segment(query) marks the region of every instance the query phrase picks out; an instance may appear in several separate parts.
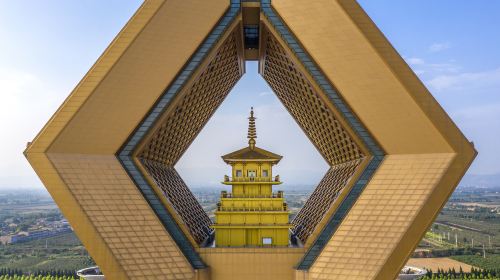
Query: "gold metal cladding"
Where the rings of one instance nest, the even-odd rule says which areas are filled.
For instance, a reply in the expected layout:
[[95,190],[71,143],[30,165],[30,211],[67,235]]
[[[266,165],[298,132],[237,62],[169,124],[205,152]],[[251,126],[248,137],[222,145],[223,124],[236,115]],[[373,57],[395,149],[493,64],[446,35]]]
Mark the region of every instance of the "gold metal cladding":
[[167,198],[168,204],[172,205],[175,211],[173,214],[180,216],[179,224],[188,229],[197,246],[208,239],[212,232],[210,228],[211,220],[173,167],[224,99],[235,84],[243,74],[244,69],[241,63],[241,57],[238,52],[239,29],[236,28],[218,48],[215,54],[201,72],[179,95],[173,102],[151,133],[141,145],[136,155],[155,185],[161,189],[162,194]]
[[363,152],[350,134],[344,127],[324,98],[320,97],[323,93],[313,86],[311,80],[298,65],[296,61],[284,48],[275,36],[267,29],[262,28],[264,33],[261,65],[261,73],[278,97],[331,167],[323,179],[292,222],[294,231],[303,243],[310,244],[309,236],[315,237],[323,229],[324,223],[320,223],[341,193],[349,185],[356,169],[365,157]]
[[136,153],[138,157],[155,161],[171,166],[177,162],[190,144],[227,95],[232,88],[243,74],[243,70],[240,66],[239,62],[237,41],[238,37],[236,32],[233,32],[218,50],[215,56],[207,67],[188,89],[183,92],[169,111],[162,119],[160,125],[156,128],[154,133],[144,145],[140,152]]
[[[27,158],[93,258],[109,279],[256,279],[394,279],[401,268],[456,186],[475,156],[475,150],[356,2],[352,0],[326,1],[273,0],[272,7],[362,123],[388,155],[308,271],[293,271],[295,266],[338,206],[372,156],[277,32],[261,14],[259,70],[291,114],[331,167],[292,224],[304,230],[298,237],[306,243],[306,248],[257,249],[253,248],[196,248],[210,270],[195,271],[116,158],[117,152],[227,10],[230,4],[227,0],[198,1],[152,1],[145,2],[26,150]],[[198,245],[206,236],[204,229],[210,223],[191,193],[173,167],[244,71],[244,53],[240,25],[221,40],[178,95],[134,154],[144,173],[191,241]],[[246,1],[244,6],[259,7]]]
[[[153,212],[116,158],[115,154],[158,97],[230,5],[224,0],[195,4],[185,1],[146,1],[137,12],[27,149],[25,153],[33,167],[84,245],[109,279],[189,279],[197,275]],[[191,25],[195,20],[199,25]]]
[[338,121],[336,117],[321,98],[306,77],[289,57],[283,48],[273,36],[270,34],[265,37],[265,46],[263,76],[280,100],[320,152],[328,163],[331,165],[342,163],[363,157],[363,153]]
[[[127,278],[138,279],[161,279],[162,276],[171,274],[183,279],[190,279],[193,275],[193,269],[168,233],[158,219],[135,185],[123,170],[121,165],[114,156],[90,155],[48,154],[49,158],[61,177],[70,187],[71,194],[76,198],[76,203],[71,206],[75,208],[81,207],[90,219],[92,226],[88,228],[75,228],[75,232],[84,239],[92,237],[86,233],[93,227],[97,230],[97,235],[105,241],[105,246],[101,248],[89,247],[91,256],[98,255],[96,261],[100,267],[108,268],[104,272],[107,278],[120,274],[121,279]],[[101,255],[108,248],[118,261],[119,267],[109,266],[113,264],[105,259],[103,260]],[[146,266],[159,269],[157,270],[142,269]],[[125,271],[125,277],[120,270]]]
[[273,0],[272,6],[289,29],[299,40],[302,47],[315,61],[325,77],[331,81],[351,108],[387,153],[386,158],[340,226],[310,269],[300,276],[311,279],[346,279],[348,274],[350,279],[394,279],[456,186],[475,156],[474,148],[462,134],[427,90],[357,3],[351,0],[305,2],[296,0],[287,1]]
[[96,154],[115,154],[120,148],[167,86],[171,83],[179,71],[189,60],[191,56],[230,6],[226,0],[216,0],[196,5],[188,1],[163,1],[151,0],[145,6],[162,5],[150,19],[141,19],[142,29],[124,31],[127,41],[123,42],[123,53],[107,51],[102,59],[108,56],[118,56],[115,61],[107,61],[102,64],[112,63],[108,70],[94,67],[93,76],[85,79],[85,85],[77,87],[75,93],[91,88],[91,94],[83,101],[80,96],[70,99],[82,102],[62,107],[60,115],[66,116],[68,110],[76,111],[75,116],[65,124],[63,129],[51,145],[49,152]]
[[146,159],[143,159],[142,162],[144,167],[153,180],[153,181],[163,192],[169,203],[173,206],[175,211],[181,218],[184,225],[188,227],[189,232],[194,239],[196,244],[200,244],[208,238],[211,233],[210,226],[212,222],[192,193],[188,187],[174,168],[165,165],[161,163]]
[[337,199],[341,193],[348,184],[362,160],[355,160],[335,165],[330,168],[320,182],[292,222],[294,231],[304,244],[309,240],[308,239],[325,216],[325,215],[332,205]]

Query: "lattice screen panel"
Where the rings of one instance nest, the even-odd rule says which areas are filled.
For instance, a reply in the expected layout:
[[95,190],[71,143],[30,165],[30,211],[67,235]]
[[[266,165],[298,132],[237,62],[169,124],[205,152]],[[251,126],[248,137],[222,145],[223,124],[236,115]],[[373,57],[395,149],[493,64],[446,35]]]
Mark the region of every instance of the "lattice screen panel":
[[181,218],[190,231],[194,239],[200,244],[207,238],[208,238],[212,230],[210,229],[211,221],[193,194],[177,172],[173,167],[169,167],[161,163],[150,160],[143,159],[142,161],[143,165],[154,181],[157,186],[162,190],[164,194]]
[[292,222],[293,226],[292,230],[293,230],[299,239],[304,243],[311,234],[312,234],[316,226],[322,219],[332,204],[347,184],[362,160],[354,160],[349,162],[336,165],[330,168]]
[[156,130],[143,150],[139,153],[139,157],[157,161],[172,167],[179,159],[199,132],[243,74],[239,66],[236,39],[236,34],[232,34],[220,48],[213,59],[188,90],[182,92],[182,98],[170,112],[166,117],[161,120],[161,125]]
[[232,33],[220,47],[208,65],[195,79],[189,88],[183,89],[178,100],[173,101],[174,107],[163,116],[142,149],[137,154],[144,167],[156,184],[162,191],[184,223],[197,243],[201,244],[211,233],[210,225],[211,221],[208,216],[177,172],[173,167],[233,87],[243,74],[239,61],[237,46],[237,33]]
[[363,153],[318,94],[305,76],[298,68],[272,34],[268,33],[266,37],[264,67],[263,76],[273,90],[319,151],[328,162],[331,167],[311,196],[292,222],[296,234],[304,243],[313,232],[325,214],[346,185],[348,181],[352,176],[364,157]]
[[328,108],[320,98],[304,75],[299,71],[294,63],[288,56],[285,51],[271,34],[268,34],[266,42],[265,64],[263,76],[281,101],[318,149],[330,165],[334,165],[361,158],[363,157],[362,151],[358,148],[356,144],[343,128],[332,112]]

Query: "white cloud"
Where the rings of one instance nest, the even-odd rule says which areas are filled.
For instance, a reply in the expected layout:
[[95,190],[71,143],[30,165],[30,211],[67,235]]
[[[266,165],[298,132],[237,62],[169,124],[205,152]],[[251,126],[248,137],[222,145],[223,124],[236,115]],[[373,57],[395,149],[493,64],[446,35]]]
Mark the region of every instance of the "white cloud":
[[458,73],[462,68],[458,65],[452,62],[448,62],[450,63],[437,63],[427,64],[425,65],[428,69],[430,73],[436,73],[434,74],[443,73]]
[[439,75],[429,80],[427,83],[431,88],[437,91],[454,90],[473,90],[489,88],[492,94],[500,94],[500,68],[492,70],[481,72],[475,72],[452,74],[443,75]]
[[408,58],[405,60],[409,63],[407,64],[414,65],[421,65],[425,64],[425,61],[424,60],[420,58],[412,57],[413,58]]
[[433,43],[433,44],[429,46],[429,51],[432,52],[438,52],[451,48],[451,44],[448,42],[443,42],[439,43]]
[[273,93],[269,91],[265,91],[261,92],[257,95],[261,97],[266,96],[272,95]]
[[427,63],[424,59],[416,57],[412,57],[410,58],[405,58],[406,62],[408,63],[415,73],[421,76],[424,74],[426,74],[430,76],[435,75],[446,73],[456,73],[460,71],[461,67],[452,60],[446,63]]

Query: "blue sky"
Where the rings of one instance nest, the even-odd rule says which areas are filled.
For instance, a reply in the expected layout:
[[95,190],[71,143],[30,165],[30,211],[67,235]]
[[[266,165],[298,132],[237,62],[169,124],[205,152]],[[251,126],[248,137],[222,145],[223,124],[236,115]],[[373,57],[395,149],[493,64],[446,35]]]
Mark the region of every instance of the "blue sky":
[[[0,126],[2,133],[0,139],[0,187],[42,187],[40,182],[22,155],[26,143],[32,139],[83,76],[141,3],[141,1],[96,0],[76,1],[59,0],[31,1],[20,0],[14,1],[0,0]],[[500,174],[500,146],[496,143],[500,137],[500,53],[499,18],[500,1],[430,0],[380,0],[374,1],[364,0],[359,2],[470,140],[474,141],[479,155],[470,170],[470,174]],[[320,179],[327,166],[258,74],[255,64],[249,64],[245,75],[222,105],[178,164],[178,169],[190,185],[215,185],[228,170],[219,156],[246,144],[246,119],[250,105],[256,107],[258,136],[257,145],[283,155],[284,159],[277,169],[287,184],[314,184]],[[235,133],[226,133],[230,129]]]

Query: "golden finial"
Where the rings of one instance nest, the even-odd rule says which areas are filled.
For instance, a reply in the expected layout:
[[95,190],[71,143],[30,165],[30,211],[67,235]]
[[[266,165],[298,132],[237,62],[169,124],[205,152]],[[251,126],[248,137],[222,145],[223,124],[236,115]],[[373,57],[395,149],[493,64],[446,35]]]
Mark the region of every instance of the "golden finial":
[[247,136],[250,149],[253,149],[255,146],[256,142],[255,138],[257,138],[256,130],[255,121],[256,118],[254,116],[253,107],[251,107],[250,115],[249,120],[248,136]]

